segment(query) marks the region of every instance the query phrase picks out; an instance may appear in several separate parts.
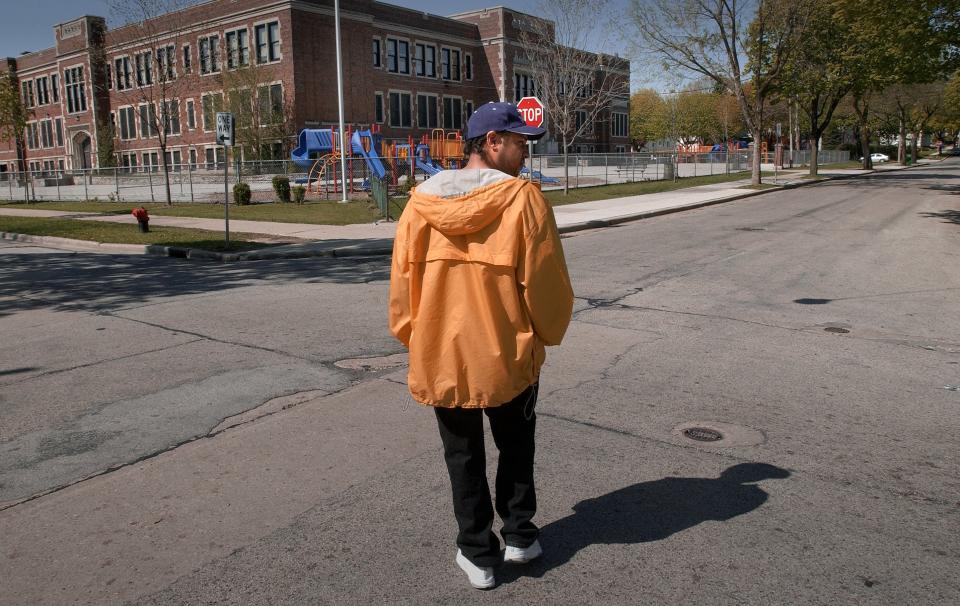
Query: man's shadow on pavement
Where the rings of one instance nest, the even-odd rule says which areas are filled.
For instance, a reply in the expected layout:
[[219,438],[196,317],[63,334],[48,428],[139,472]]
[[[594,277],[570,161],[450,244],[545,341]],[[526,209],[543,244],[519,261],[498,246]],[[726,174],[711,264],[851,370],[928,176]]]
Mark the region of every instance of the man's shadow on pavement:
[[669,477],[659,480],[634,484],[599,497],[582,501],[574,506],[574,513],[542,528],[540,538],[544,553],[542,557],[525,566],[505,565],[498,570],[498,582],[508,583],[522,576],[540,577],[550,570],[566,563],[583,548],[596,544],[632,544],[661,540],[706,521],[725,521],[758,508],[767,500],[768,494],[753,483],[766,479],[785,479],[791,474],[786,470],[769,464],[746,463],[735,465],[724,471],[718,479]]

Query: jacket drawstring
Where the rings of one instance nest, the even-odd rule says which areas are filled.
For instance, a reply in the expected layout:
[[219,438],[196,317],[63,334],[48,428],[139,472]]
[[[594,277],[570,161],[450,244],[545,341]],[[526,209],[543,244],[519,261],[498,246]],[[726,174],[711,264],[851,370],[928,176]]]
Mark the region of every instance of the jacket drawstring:
[[533,417],[535,412],[536,398],[539,387],[539,382],[532,384],[529,390],[529,394],[523,409],[524,419],[529,422]]

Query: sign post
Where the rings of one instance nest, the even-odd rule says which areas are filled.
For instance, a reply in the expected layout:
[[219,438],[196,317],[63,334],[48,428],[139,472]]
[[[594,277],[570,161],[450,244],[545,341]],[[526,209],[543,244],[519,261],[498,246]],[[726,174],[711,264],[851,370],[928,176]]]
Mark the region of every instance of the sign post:
[[225,248],[229,249],[229,194],[228,171],[229,166],[228,155],[228,146],[234,146],[234,117],[232,113],[226,112],[218,112],[216,115],[216,143],[224,146],[224,186],[225,198],[224,202],[225,216]]
[[[517,104],[517,108],[527,125],[533,127],[542,127],[544,120],[544,104],[536,97],[523,97]],[[529,178],[533,182],[532,149],[533,143],[528,139]]]

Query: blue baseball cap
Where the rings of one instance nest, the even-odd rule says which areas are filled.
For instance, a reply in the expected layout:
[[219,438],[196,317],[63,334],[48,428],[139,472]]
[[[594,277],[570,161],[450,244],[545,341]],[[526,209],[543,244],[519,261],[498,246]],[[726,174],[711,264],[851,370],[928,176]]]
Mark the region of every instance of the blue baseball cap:
[[546,129],[539,127],[532,127],[527,125],[514,104],[507,102],[490,102],[481,106],[469,117],[466,132],[466,140],[486,135],[489,131],[500,132],[506,131],[524,135],[530,139],[538,139],[546,133]]

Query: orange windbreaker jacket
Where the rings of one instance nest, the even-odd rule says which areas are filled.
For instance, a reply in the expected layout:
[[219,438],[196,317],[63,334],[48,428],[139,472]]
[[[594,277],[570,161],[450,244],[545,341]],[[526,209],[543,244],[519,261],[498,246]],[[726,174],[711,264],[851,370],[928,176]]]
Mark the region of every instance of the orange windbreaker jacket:
[[571,318],[573,294],[553,213],[537,187],[520,179],[510,177],[454,197],[438,197],[414,191],[398,223],[393,252],[389,306],[390,331],[409,349],[408,388],[416,401],[431,406],[472,408],[493,407],[509,402],[538,379],[545,356],[545,345],[559,345]]

